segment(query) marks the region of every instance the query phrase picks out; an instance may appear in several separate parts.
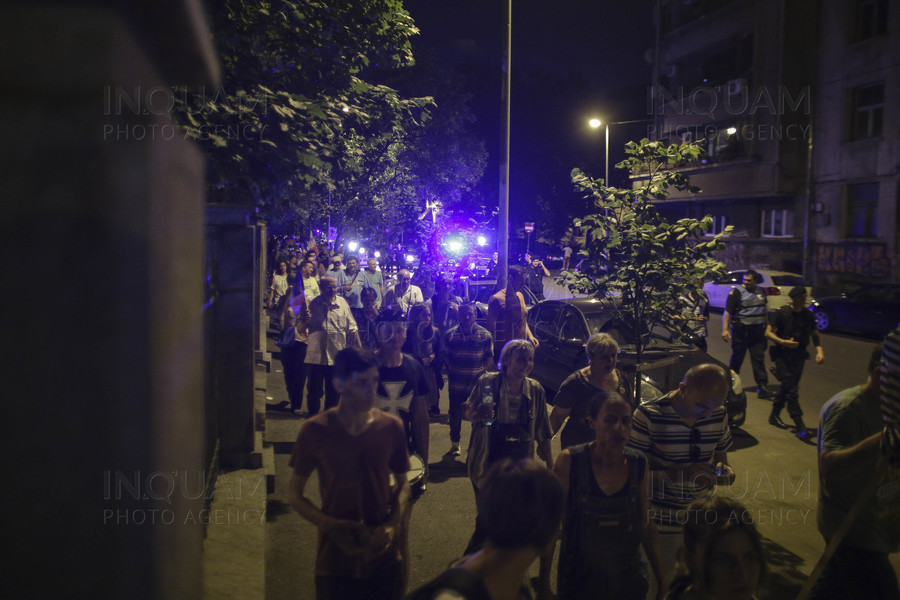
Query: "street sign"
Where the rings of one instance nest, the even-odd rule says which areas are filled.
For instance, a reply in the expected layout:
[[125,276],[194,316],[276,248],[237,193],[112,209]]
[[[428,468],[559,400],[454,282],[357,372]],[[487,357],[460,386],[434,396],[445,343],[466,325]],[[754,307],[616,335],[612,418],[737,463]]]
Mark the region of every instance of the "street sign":
[[525,232],[528,233],[532,233],[534,230],[534,223],[532,222],[526,222],[524,228]]

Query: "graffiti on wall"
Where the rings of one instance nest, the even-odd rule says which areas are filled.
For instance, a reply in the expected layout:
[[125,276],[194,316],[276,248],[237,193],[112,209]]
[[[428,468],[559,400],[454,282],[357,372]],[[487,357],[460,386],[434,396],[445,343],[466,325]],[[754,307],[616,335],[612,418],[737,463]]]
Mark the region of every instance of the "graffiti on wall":
[[877,278],[881,278],[889,276],[891,272],[891,266],[885,244],[861,243],[841,243],[839,244],[818,244],[816,251],[816,268],[821,272],[852,274]]

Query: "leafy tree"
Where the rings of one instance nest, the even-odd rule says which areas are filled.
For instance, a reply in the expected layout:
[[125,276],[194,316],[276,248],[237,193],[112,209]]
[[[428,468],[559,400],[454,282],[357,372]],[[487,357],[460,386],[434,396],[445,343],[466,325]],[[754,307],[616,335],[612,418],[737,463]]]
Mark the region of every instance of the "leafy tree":
[[254,205],[286,222],[305,221],[332,211],[338,214],[361,213],[374,189],[392,178],[404,133],[424,123],[431,98],[405,98],[394,89],[378,82],[385,72],[413,64],[409,38],[418,32],[400,0],[228,0],[210,3],[209,20],[223,69],[223,85],[217,90],[196,90],[176,96],[178,114],[187,134],[199,143],[208,156],[209,200]]
[[626,159],[615,166],[638,176],[639,183],[628,189],[609,187],[601,180],[593,179],[578,169],[572,171],[572,182],[591,199],[597,212],[575,220],[574,225],[585,232],[585,246],[579,253],[585,260],[580,272],[564,271],[560,280],[572,290],[597,296],[619,298],[614,304],[621,320],[632,327],[637,361],[641,364],[643,352],[650,339],[650,331],[669,315],[680,294],[687,290],[700,291],[704,278],[723,274],[724,265],[713,257],[716,251],[724,249],[723,237],[730,234],[732,227],[710,238],[703,237],[712,224],[712,217],[708,215],[701,219],[684,218],[669,224],[659,213],[655,204],[666,200],[671,190],[699,192],[676,167],[697,160],[701,148],[696,144],[665,144],[644,139],[637,143],[629,142],[625,146]]

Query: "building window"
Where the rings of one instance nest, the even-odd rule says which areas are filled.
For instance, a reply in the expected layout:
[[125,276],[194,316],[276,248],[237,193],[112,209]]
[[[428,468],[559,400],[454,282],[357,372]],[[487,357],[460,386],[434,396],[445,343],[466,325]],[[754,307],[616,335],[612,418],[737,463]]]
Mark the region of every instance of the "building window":
[[886,33],[887,27],[887,20],[888,0],[856,0],[854,3],[854,30],[852,38],[853,42],[869,39]]
[[793,237],[793,211],[789,209],[768,209],[762,211],[762,218],[761,237]]
[[879,187],[877,182],[855,184],[848,185],[845,192],[846,204],[844,224],[844,237],[859,238],[877,238],[877,214]]
[[881,83],[855,88],[852,93],[853,99],[853,124],[852,139],[864,139],[876,137],[880,137],[882,133],[882,127],[884,103],[884,85]]
[[728,224],[728,217],[723,215],[717,216],[712,216],[713,221],[712,225],[709,230],[708,229],[704,235],[710,236],[714,236],[722,233]]

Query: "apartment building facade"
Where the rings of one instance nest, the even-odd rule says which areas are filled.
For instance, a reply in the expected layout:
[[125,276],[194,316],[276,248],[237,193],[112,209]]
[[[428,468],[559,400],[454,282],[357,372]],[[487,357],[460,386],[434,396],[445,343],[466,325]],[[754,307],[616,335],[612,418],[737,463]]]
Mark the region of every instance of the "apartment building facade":
[[900,105],[900,4],[886,0],[823,0],[819,16],[818,77],[814,99],[813,193],[811,198],[810,229],[815,235],[810,264],[817,288],[832,290],[849,289],[868,282],[898,281],[898,191],[900,187],[900,119],[897,109]]

